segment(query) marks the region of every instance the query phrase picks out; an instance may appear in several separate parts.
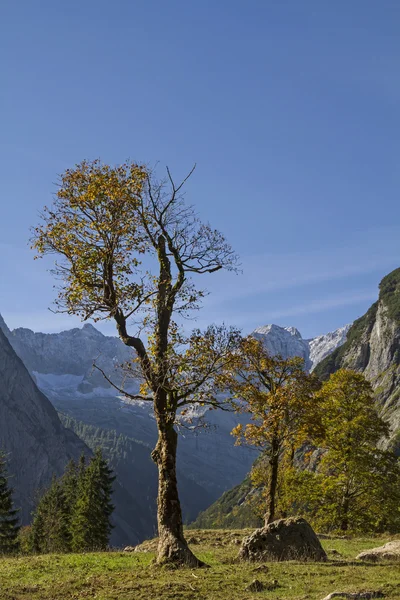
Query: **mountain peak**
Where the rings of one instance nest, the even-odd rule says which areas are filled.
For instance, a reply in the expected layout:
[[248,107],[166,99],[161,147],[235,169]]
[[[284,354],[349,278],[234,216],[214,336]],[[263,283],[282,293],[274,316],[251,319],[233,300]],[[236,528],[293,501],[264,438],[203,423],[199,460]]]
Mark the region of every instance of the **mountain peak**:
[[270,355],[279,355],[283,357],[289,357],[300,356],[304,361],[306,370],[311,370],[322,360],[345,342],[350,325],[347,325],[327,334],[310,339],[303,339],[301,334],[297,328],[292,326],[287,327],[283,327],[273,324],[269,324],[255,329],[251,335],[262,341]]
[[10,331],[1,314],[0,315],[0,328],[6,336],[7,337],[9,337]]
[[94,335],[104,337],[102,333],[90,323],[85,322],[82,327],[82,328],[77,330],[87,335]]
[[303,339],[301,334],[297,328],[292,326],[283,328],[296,338]]

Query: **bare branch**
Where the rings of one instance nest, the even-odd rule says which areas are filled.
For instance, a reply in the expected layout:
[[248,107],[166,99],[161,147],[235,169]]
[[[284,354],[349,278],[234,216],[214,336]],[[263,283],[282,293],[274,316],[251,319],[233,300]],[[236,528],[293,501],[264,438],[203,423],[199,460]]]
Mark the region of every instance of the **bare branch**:
[[121,388],[114,383],[106,374],[103,369],[102,369],[95,363],[93,363],[93,368],[97,369],[103,376],[108,383],[114,388],[118,391],[125,396],[130,398],[134,400],[141,400],[146,401],[153,402],[153,397],[145,397],[141,395],[137,394],[132,394]]

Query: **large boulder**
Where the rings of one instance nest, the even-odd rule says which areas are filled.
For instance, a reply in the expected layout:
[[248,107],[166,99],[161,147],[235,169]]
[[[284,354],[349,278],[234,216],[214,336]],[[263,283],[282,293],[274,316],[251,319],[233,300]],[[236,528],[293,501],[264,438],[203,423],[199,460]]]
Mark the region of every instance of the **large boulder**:
[[400,561],[400,539],[395,541],[389,542],[382,546],[361,552],[356,558],[361,560],[373,562],[388,561]]
[[243,560],[254,561],[310,560],[315,561],[325,561],[327,556],[317,536],[307,521],[302,518],[289,518],[275,521],[267,526],[256,530],[249,536],[243,539],[239,554],[239,558]]

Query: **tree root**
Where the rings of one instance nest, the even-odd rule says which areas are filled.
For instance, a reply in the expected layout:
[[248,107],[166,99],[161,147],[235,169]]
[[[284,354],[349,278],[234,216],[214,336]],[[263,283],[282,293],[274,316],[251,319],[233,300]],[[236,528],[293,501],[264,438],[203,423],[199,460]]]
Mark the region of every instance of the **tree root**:
[[206,568],[209,566],[194,555],[188,546],[185,540],[178,540],[173,538],[165,541],[160,540],[159,543],[156,563],[162,566],[189,567],[194,569],[201,568]]

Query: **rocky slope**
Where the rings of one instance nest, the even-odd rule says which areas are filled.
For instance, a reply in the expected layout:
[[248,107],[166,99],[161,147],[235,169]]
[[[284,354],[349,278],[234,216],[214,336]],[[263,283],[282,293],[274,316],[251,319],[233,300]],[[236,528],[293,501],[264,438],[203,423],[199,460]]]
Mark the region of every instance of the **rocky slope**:
[[377,402],[381,408],[382,416],[388,420],[391,426],[392,436],[391,444],[400,449],[400,267],[384,277],[379,286],[379,299],[367,312],[363,317],[355,321],[348,334],[346,343],[336,350],[316,367],[316,372],[321,379],[326,379],[332,373],[341,368],[348,368],[363,372],[372,385],[375,392]]
[[22,362],[13,349],[0,327],[0,446],[8,455],[11,484],[14,488],[16,505],[21,508],[21,519],[24,524],[28,521],[33,508],[37,491],[48,484],[53,474],[61,475],[66,464],[72,458],[77,459],[82,451],[90,452],[84,443],[71,431],[63,427],[54,408],[50,402],[38,388]]

